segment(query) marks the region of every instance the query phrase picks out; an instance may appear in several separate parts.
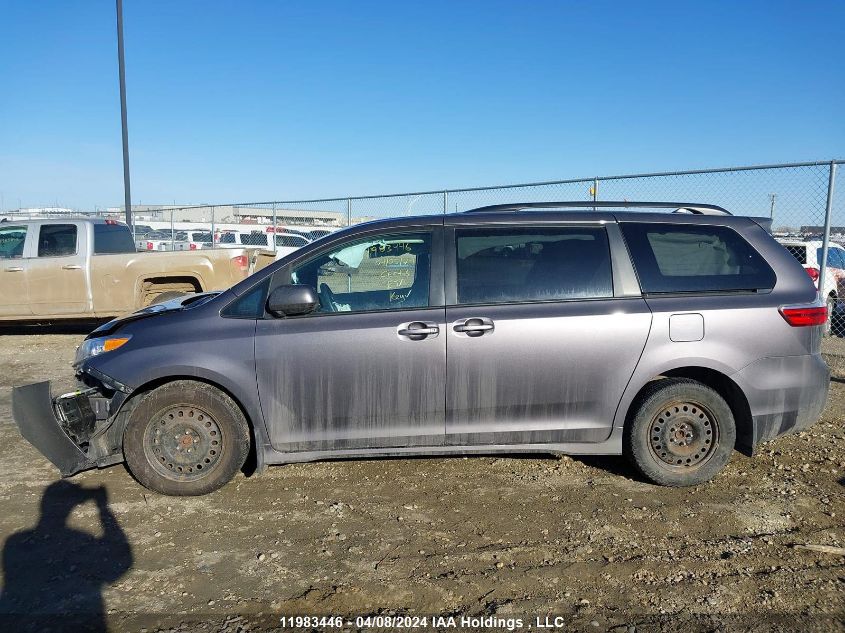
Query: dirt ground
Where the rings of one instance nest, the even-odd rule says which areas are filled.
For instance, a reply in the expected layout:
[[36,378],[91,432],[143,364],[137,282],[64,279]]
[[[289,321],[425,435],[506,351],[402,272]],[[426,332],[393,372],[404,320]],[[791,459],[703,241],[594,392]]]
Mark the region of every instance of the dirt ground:
[[[713,483],[692,489],[664,489],[640,481],[621,458],[495,457],[342,461],[274,467],[259,477],[239,478],[219,492],[202,498],[167,498],[138,486],[122,465],[79,475],[56,487],[57,471],[20,437],[11,419],[10,390],[13,385],[53,378],[55,392],[73,385],[70,362],[82,334],[0,335],[0,541],[3,545],[3,595],[0,612],[81,612],[94,630],[256,631],[278,626],[279,615],[342,615],[355,626],[354,616],[367,614],[462,615],[523,619],[523,628],[539,629],[534,617],[563,616],[565,630],[618,631],[845,630],[845,556],[799,547],[804,545],[845,546],[845,380],[835,379],[822,421],[807,432],[767,443],[755,459],[737,455]],[[45,616],[38,626],[79,630],[79,621]],[[837,375],[845,377],[845,364],[836,359]]]

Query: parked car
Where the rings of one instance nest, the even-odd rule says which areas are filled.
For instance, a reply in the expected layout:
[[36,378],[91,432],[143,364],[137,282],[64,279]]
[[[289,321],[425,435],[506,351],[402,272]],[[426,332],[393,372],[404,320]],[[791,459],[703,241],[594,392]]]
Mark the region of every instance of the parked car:
[[[829,313],[828,330],[835,319],[842,318],[845,307],[838,299],[845,298],[845,248],[834,242],[829,242],[825,279],[822,285],[820,296],[825,298]],[[803,267],[818,289],[820,282],[820,274],[823,242],[819,240],[806,240],[784,238],[777,239],[795,258]]]
[[327,229],[316,229],[308,232],[307,235],[308,238],[313,241],[321,238],[331,234],[334,231]]
[[285,232],[275,233],[275,244],[276,260],[281,259],[312,242],[304,236],[298,234]]
[[148,225],[136,224],[133,227],[133,233],[136,239],[142,238],[148,234],[153,232],[152,227]]
[[227,230],[221,232],[216,238],[215,243],[218,248],[236,248],[240,246],[254,246],[272,249],[272,244],[266,231],[260,230],[241,231],[235,230]]
[[162,299],[192,292],[225,289],[246,277],[249,272],[265,262],[255,248],[221,252],[139,253],[135,250],[130,227],[116,221],[84,218],[15,221],[0,225],[0,322],[46,321],[110,317],[127,313]]
[[256,246],[270,250],[274,249],[272,236],[275,236],[275,259],[280,259],[309,244],[310,240],[298,234],[285,232],[249,231],[226,231],[219,236],[216,246],[225,248],[236,247],[240,245]]
[[174,245],[177,240],[186,238],[185,232],[172,232],[168,230],[154,230],[139,238],[136,234],[136,249],[139,251],[170,251],[175,250]]
[[[259,473],[264,465],[371,456],[515,453],[625,454],[644,478],[661,485],[682,486],[704,483],[723,469],[735,448],[753,455],[759,443],[812,426],[825,405],[830,375],[819,350],[826,310],[803,268],[767,233],[765,220],[731,216],[718,207],[695,205],[696,213],[665,213],[668,203],[579,203],[512,204],[456,214],[375,221],[343,230],[292,253],[227,290],[174,300],[107,323],[88,335],[73,363],[84,391],[52,399],[48,382],[14,389],[12,413],[23,435],[66,475],[124,460],[139,482],[164,494],[191,495],[213,492],[231,478],[253,449]],[[633,212],[630,207],[655,207],[657,212]]]
[[178,251],[181,250],[198,250],[212,247],[212,234],[210,230],[187,230],[178,234],[181,239],[174,242],[174,249]]

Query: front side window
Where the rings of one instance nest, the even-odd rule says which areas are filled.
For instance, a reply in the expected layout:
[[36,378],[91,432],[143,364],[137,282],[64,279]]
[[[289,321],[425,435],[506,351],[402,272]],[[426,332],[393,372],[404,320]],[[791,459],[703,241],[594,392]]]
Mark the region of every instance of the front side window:
[[669,293],[770,290],[775,284],[775,274],[759,253],[733,229],[725,226],[691,225],[672,225],[656,223],[622,223],[622,230],[632,256],[642,289],[645,293]]
[[427,307],[429,303],[429,290],[431,247],[431,234],[421,233],[387,235],[341,244],[296,267],[291,274],[291,283],[309,285],[317,290],[321,305],[319,312],[355,312],[381,310],[394,310]]
[[43,225],[40,229],[38,245],[38,257],[52,257],[73,255],[76,253],[77,233],[77,229],[76,225],[70,224],[55,224],[51,225]]
[[5,259],[18,259],[23,257],[23,254],[27,228],[26,226],[14,226],[0,225],[0,258]]
[[613,297],[613,289],[609,246],[606,229],[589,227],[521,228],[503,229],[458,229],[456,233],[457,255],[457,298],[459,304],[480,304]]

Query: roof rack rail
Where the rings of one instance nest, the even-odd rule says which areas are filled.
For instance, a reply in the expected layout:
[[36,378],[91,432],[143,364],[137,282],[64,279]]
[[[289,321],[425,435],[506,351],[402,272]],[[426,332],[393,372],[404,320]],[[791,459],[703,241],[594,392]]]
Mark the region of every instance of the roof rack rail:
[[673,209],[675,213],[681,213],[701,215],[732,215],[729,211],[717,205],[697,203],[667,202],[595,201],[559,201],[557,202],[543,202],[519,203],[492,205],[468,210],[463,213],[503,213],[514,212],[531,209],[574,208],[586,209],[593,208],[660,208]]

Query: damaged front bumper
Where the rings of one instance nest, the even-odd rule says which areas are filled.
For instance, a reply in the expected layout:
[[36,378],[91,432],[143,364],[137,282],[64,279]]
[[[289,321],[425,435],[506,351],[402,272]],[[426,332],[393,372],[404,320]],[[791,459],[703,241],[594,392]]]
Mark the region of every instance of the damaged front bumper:
[[113,433],[116,411],[127,395],[119,391],[110,399],[103,396],[96,388],[65,394],[53,399],[49,381],[13,388],[12,405],[13,417],[23,437],[59,469],[64,478],[87,469],[106,466],[123,460],[120,438]]

